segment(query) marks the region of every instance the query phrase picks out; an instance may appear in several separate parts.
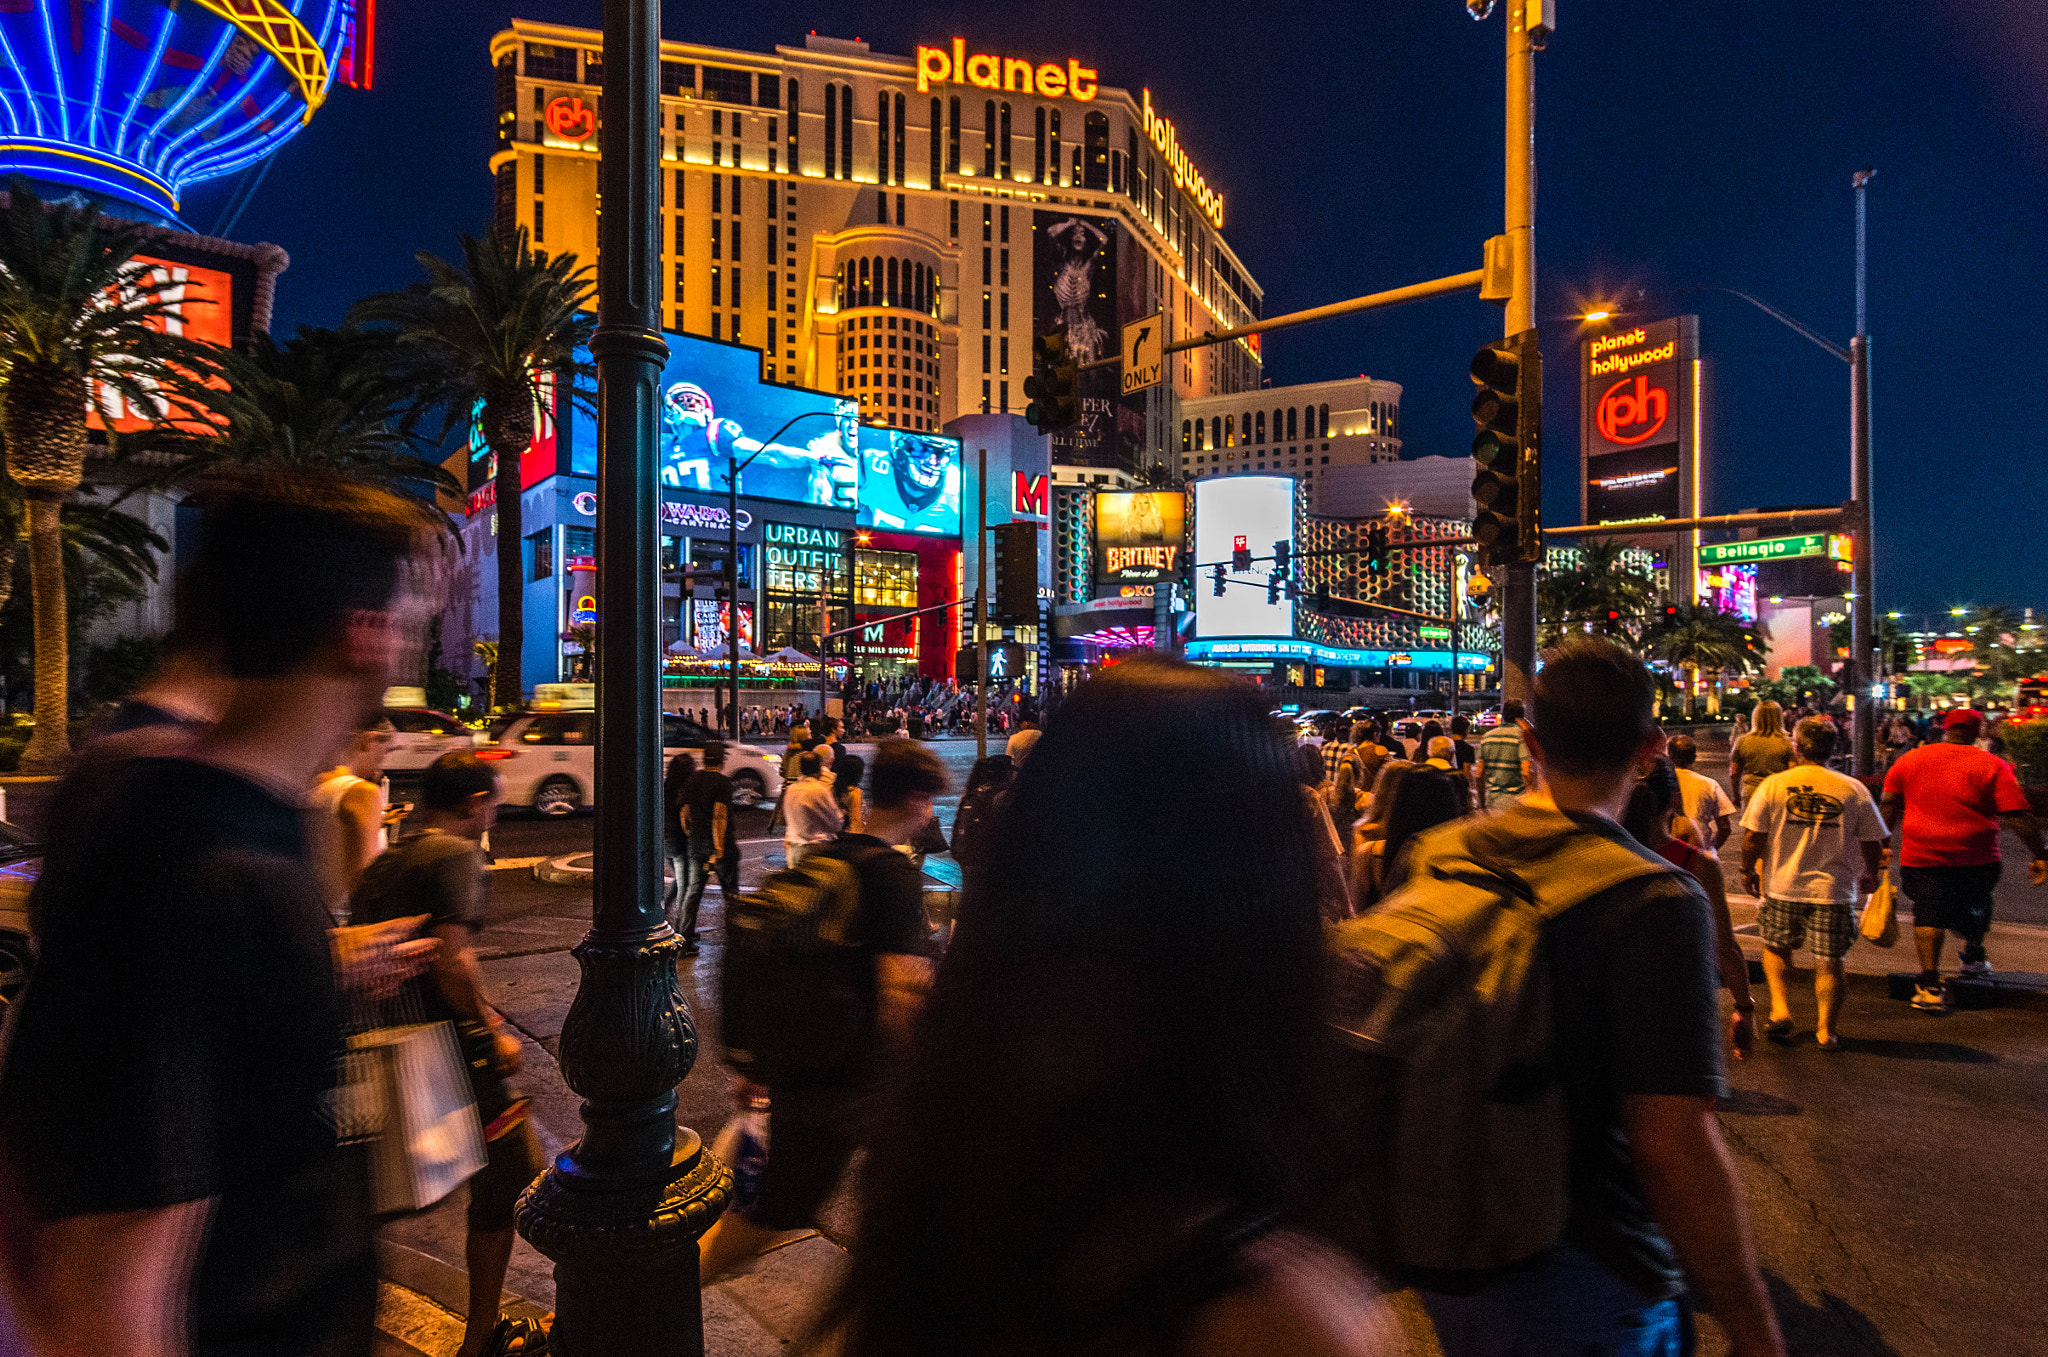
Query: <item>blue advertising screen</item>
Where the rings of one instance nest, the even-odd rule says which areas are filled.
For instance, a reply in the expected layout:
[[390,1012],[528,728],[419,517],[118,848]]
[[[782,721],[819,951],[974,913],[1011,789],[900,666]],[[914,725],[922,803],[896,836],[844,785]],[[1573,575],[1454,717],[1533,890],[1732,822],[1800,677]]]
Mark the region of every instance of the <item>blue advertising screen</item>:
[[[954,537],[960,532],[960,443],[944,436],[860,424],[858,401],[760,381],[758,351],[667,331],[670,354],[659,381],[659,477],[664,486],[710,493],[726,492],[726,471],[734,458],[748,463],[740,475],[741,496],[852,510],[860,527]],[[571,464],[578,473],[595,474],[596,435],[593,416],[579,409],[571,413]]]

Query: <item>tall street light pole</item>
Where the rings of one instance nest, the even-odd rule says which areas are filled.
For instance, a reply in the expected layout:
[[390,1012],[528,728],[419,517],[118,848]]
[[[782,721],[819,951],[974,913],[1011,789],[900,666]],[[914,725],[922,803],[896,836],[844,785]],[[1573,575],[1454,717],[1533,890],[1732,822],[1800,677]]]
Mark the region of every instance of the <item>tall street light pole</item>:
[[1875,674],[1875,618],[1870,371],[1870,347],[1866,311],[1866,189],[1876,171],[1866,168],[1851,176],[1855,197],[1856,245],[1855,285],[1856,332],[1850,347],[1851,388],[1852,596],[1850,601],[1851,641],[1846,677],[1852,695],[1853,770],[1859,778],[1875,773],[1876,711],[1872,690]]
[[656,435],[659,375],[666,356],[657,301],[658,0],[605,0],[604,31],[608,97],[601,129],[599,318],[591,347],[599,375],[597,560],[598,628],[593,927],[574,951],[582,972],[558,1051],[565,1080],[583,1099],[584,1132],[521,1197],[515,1216],[522,1235],[556,1265],[557,1313],[550,1349],[567,1357],[702,1357],[703,1341],[697,1241],[727,1205],[734,1178],[691,1131],[675,1126],[676,1088],[695,1064],[696,1035],[676,974],[679,942],[661,911],[661,632]]
[[[1535,99],[1533,62],[1535,43],[1527,24],[1527,4],[1514,0],[1506,12],[1505,204],[1504,225],[1509,247],[1512,289],[1505,308],[1504,334],[1509,337],[1535,328],[1536,262],[1534,224],[1536,177],[1534,146]],[[1503,658],[1502,699],[1525,702],[1536,667],[1536,566],[1518,561],[1502,568],[1501,605]]]

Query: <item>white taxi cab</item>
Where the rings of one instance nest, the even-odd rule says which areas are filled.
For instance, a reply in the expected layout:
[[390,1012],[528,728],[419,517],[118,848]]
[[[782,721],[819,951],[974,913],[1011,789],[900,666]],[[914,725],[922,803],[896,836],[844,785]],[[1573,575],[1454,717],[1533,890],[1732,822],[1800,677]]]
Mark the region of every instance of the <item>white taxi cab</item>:
[[[593,804],[595,714],[579,695],[567,699],[536,703],[537,709],[513,717],[479,742],[476,757],[494,765],[500,774],[504,805],[530,808],[546,815],[567,815]],[[724,770],[734,783],[733,799],[736,806],[750,806],[779,797],[782,782],[778,757],[755,746],[728,744]],[[664,761],[685,749],[694,751],[721,736],[688,717],[666,713],[662,716]]]

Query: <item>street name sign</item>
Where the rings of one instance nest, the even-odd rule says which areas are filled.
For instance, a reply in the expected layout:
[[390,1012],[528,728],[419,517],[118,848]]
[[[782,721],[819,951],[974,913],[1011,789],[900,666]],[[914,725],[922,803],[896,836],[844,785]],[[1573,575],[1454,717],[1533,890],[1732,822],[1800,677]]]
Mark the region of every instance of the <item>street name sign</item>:
[[1826,534],[1804,534],[1790,537],[1751,540],[1701,546],[1699,559],[1702,566],[1822,557],[1829,553]]

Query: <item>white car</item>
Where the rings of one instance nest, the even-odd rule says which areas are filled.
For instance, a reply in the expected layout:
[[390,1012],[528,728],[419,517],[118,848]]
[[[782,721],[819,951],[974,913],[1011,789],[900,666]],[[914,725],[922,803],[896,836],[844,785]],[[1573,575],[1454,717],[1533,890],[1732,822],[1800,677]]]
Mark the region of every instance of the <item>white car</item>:
[[[547,815],[566,815],[593,804],[595,713],[587,709],[528,712],[497,728],[476,751],[479,759],[493,763],[501,776],[504,805],[528,807]],[[724,771],[732,780],[735,806],[752,806],[778,797],[782,786],[779,757],[755,746],[728,744]],[[721,737],[688,717],[663,714],[664,760],[685,749],[695,750]]]
[[408,774],[422,772],[444,753],[471,750],[475,744],[474,734],[452,715],[425,708],[387,708],[385,714],[395,728],[393,738],[386,751],[382,766],[387,773]]

